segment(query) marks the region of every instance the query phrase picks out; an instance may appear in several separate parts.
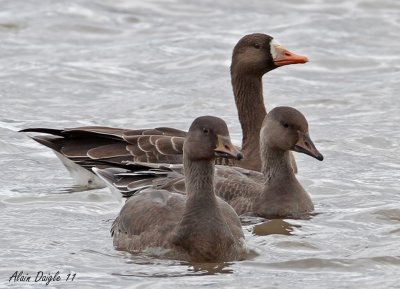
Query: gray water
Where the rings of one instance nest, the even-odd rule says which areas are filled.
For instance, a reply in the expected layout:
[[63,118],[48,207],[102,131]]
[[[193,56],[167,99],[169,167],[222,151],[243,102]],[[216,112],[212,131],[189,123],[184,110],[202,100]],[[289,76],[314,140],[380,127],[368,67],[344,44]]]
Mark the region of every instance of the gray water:
[[[145,1],[123,0],[73,0],[69,1],[33,0],[1,0],[0,5],[0,182],[0,262],[0,288],[46,288],[44,283],[8,282],[13,273],[19,271],[35,276],[38,271],[54,274],[58,271],[63,280],[50,283],[48,288],[163,288],[400,288],[400,153],[400,106],[398,101],[400,86],[400,2],[387,0],[300,0],[270,0],[205,1],[161,0]],[[223,117],[227,122],[234,140],[240,144],[241,132],[230,86],[229,67],[232,48],[241,36],[253,32],[269,33],[290,50],[309,57],[310,63],[277,69],[264,77],[264,92],[267,109],[283,104],[295,107],[308,117],[311,137],[325,157],[323,163],[298,153],[299,178],[315,203],[317,214],[309,220],[276,220],[244,227],[248,244],[258,255],[245,261],[196,267],[190,264],[115,251],[109,233],[110,225],[122,206],[107,189],[75,192],[73,181],[55,156],[17,130],[37,126],[56,128],[90,125],[102,125],[137,128],[165,125],[186,129],[196,116],[208,114]],[[67,274],[75,274],[75,281],[65,281]]]

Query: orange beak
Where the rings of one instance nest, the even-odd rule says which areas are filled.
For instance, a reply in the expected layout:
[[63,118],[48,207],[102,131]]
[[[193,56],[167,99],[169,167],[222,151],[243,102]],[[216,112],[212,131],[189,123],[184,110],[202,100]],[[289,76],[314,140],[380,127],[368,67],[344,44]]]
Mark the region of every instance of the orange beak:
[[298,55],[294,53],[279,45],[274,45],[276,55],[274,58],[274,64],[277,66],[282,66],[292,64],[299,64],[308,62],[308,58],[306,56]]

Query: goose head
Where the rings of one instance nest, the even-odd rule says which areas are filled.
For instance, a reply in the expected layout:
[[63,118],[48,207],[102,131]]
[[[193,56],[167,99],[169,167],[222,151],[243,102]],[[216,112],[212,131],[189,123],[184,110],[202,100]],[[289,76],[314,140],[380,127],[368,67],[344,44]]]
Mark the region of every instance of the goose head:
[[290,107],[280,106],[282,107],[277,107],[270,111],[265,118],[261,132],[261,137],[262,147],[267,147],[284,151],[290,150],[306,154],[315,158],[321,161],[323,160],[323,156],[317,149],[309,136],[308,123],[306,119],[302,113],[295,109]]
[[295,54],[282,46],[270,35],[259,33],[246,35],[241,38],[234,48],[233,53],[231,70],[233,74],[238,73],[243,73],[252,75],[261,76],[270,71],[278,67],[293,64],[304,63],[308,62],[307,57]]
[[242,153],[232,144],[226,123],[221,118],[210,116],[203,116],[195,119],[190,128],[186,139],[184,143],[183,149],[185,157],[193,161],[208,160],[212,160],[217,157],[231,158],[239,160],[243,158]]

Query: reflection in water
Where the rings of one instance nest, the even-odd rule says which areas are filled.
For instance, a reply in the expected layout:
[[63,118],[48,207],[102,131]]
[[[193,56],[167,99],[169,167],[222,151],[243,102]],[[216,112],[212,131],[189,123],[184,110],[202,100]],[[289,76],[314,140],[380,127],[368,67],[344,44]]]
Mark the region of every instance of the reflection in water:
[[[112,274],[123,276],[148,277],[168,277],[191,276],[198,276],[218,274],[229,274],[233,273],[233,269],[230,266],[236,263],[230,262],[208,263],[197,263],[165,258],[161,254],[161,250],[165,253],[165,249],[152,248],[143,252],[126,252],[117,250],[106,256],[119,259],[123,255],[126,263],[133,267],[136,267],[136,270],[128,269]],[[82,250],[82,252],[93,254],[101,254],[103,253],[92,250]],[[150,271],[144,271],[138,267],[151,268]]]
[[240,218],[242,225],[249,225],[258,224],[265,221],[267,219],[260,217],[254,216],[250,214],[244,214],[240,216]]
[[[199,276],[202,276],[218,274],[229,274],[233,273],[233,269],[230,267],[235,263],[222,262],[224,263],[192,263],[184,261],[152,258],[141,253],[137,253],[132,255],[126,263],[130,264],[135,270],[127,268],[119,272],[112,273],[114,275],[121,276],[144,277],[160,278],[165,277]],[[146,269],[151,268],[151,271]]]
[[192,263],[189,267],[189,271],[200,273],[203,273],[200,275],[210,275],[218,273],[228,274],[233,273],[233,271],[230,267],[233,263],[224,262],[222,263]]
[[380,218],[391,221],[398,222],[400,221],[400,209],[394,208],[390,208],[383,210],[379,210],[374,213],[374,214]]
[[298,225],[291,224],[281,219],[273,219],[254,226],[252,231],[254,235],[262,236],[274,234],[288,235],[292,235],[292,231],[296,228],[300,228],[302,226]]
[[22,25],[21,24],[8,22],[9,23],[0,23],[0,29],[8,30],[12,30],[17,31],[21,29],[22,27]]
[[77,185],[73,185],[69,187],[64,187],[59,189],[58,192],[59,193],[75,193],[84,192],[88,191],[95,190],[94,188],[89,188],[82,186]]

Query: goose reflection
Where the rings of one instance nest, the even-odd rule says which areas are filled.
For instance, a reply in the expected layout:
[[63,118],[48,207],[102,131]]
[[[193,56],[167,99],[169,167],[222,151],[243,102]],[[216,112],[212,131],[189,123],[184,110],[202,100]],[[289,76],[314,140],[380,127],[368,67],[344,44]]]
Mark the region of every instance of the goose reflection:
[[299,225],[292,224],[282,219],[271,219],[259,224],[255,225],[252,230],[253,235],[263,236],[276,234],[285,235],[292,235],[293,230],[296,228],[301,228],[301,226]]

